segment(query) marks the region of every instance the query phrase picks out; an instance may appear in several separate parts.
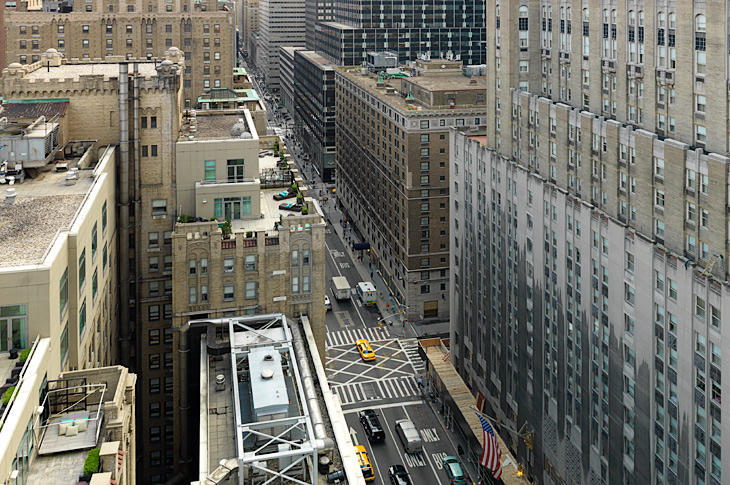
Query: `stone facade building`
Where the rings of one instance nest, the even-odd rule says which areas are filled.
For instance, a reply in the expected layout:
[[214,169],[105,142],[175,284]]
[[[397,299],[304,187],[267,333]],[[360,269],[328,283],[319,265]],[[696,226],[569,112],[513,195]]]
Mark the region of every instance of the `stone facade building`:
[[226,8],[220,11],[214,2],[206,9],[207,1],[193,2],[188,0],[172,3],[159,0],[152,2],[124,2],[105,0],[95,0],[91,2],[75,2],[72,13],[30,12],[5,12],[4,30],[6,38],[5,58],[7,63],[31,64],[40,60],[42,53],[51,48],[56,49],[68,60],[77,59],[83,62],[103,60],[110,56],[140,59],[164,59],[164,53],[173,46],[179,46],[184,52],[186,64],[183,82],[183,107],[194,107],[196,98],[213,87],[231,87],[235,55],[235,36],[234,13]]
[[491,0],[487,2],[487,101],[486,136],[475,139],[455,133],[452,138],[451,229],[458,247],[452,248],[452,359],[472,389],[486,397],[488,413],[498,416],[507,428],[533,430],[529,446],[503,430],[537,483],[723,483],[722,469],[727,463],[727,423],[722,423],[721,349],[728,347],[722,316],[730,312],[728,285],[728,130],[726,124],[709,121],[728,119],[726,2],[552,2]]
[[[1,82],[5,100],[64,100],[69,102],[65,117],[68,124],[67,137],[72,140],[95,140],[100,144],[118,145],[119,181],[116,185],[116,200],[109,200],[109,210],[118,204],[118,261],[113,262],[119,273],[119,335],[119,358],[124,365],[140,372],[138,399],[140,407],[137,423],[140,436],[139,457],[139,483],[159,483],[172,476],[177,462],[175,451],[167,444],[173,442],[173,427],[166,422],[172,414],[172,366],[162,359],[172,354],[172,280],[171,236],[176,215],[175,191],[169,182],[174,179],[175,144],[169,134],[178,132],[182,115],[182,77],[184,69],[184,54],[173,47],[167,51],[167,58],[161,62],[111,57],[105,62],[69,64],[54,48],[42,54],[40,61],[28,65],[12,64],[3,73]],[[69,271],[72,286],[75,271]]]
[[341,68],[336,71],[336,187],[338,200],[360,233],[358,239],[370,243],[371,259],[400,304],[407,306],[407,319],[446,318],[449,314],[448,292],[449,244],[448,226],[449,202],[449,129],[453,126],[476,129],[483,125],[486,116],[485,83],[483,79],[464,77],[460,60],[416,60],[413,76],[382,79],[359,68]]

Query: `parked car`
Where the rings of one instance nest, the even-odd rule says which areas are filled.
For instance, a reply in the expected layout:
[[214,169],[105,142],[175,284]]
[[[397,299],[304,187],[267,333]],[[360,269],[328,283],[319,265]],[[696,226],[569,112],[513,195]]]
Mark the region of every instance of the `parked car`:
[[371,409],[366,409],[358,413],[359,419],[367,436],[369,441],[385,441],[385,434],[382,426],[375,411]]
[[389,478],[392,485],[412,485],[412,482],[408,473],[403,465],[397,464],[389,467],[388,474]]
[[447,456],[443,458],[443,466],[450,483],[454,485],[466,485],[466,478],[460,463],[456,457],[451,456]]
[[325,311],[331,310],[332,309],[332,305],[330,300],[328,296],[326,294],[325,296]]
[[355,341],[358,350],[364,362],[375,360],[375,355],[369,343],[366,339],[359,339]]
[[296,201],[292,201],[287,203],[286,202],[279,205],[279,209],[282,210],[286,210],[296,212],[301,212],[302,210],[302,205],[297,203]]
[[297,189],[295,189],[290,188],[286,190],[278,193],[273,196],[274,200],[278,201],[296,197],[297,193]]

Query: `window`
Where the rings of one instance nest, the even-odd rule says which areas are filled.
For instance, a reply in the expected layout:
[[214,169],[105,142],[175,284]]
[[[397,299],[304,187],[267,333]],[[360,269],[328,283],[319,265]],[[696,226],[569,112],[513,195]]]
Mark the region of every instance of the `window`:
[[85,283],[86,273],[85,262],[86,264],[85,253],[85,249],[83,249],[79,258],[78,266],[79,276],[78,274],[79,282],[79,290],[81,290]]
[[697,317],[702,318],[704,319],[706,314],[706,305],[705,300],[697,296],[696,298],[695,309],[695,313]]
[[189,276],[195,276],[197,272],[197,260],[195,259],[190,259],[189,262]]
[[208,258],[201,258],[200,261],[200,274],[203,275],[208,274]]
[[706,127],[701,125],[695,125],[695,142],[704,144],[706,141]]
[[627,283],[624,283],[625,289],[625,301],[630,304],[633,305],[635,300],[635,290],[633,286]]
[[66,360],[68,349],[68,325],[65,325],[61,335],[60,344],[60,354],[61,368],[63,368]]
[[303,275],[302,278],[302,292],[304,293],[308,293],[311,291],[310,288],[310,275]]
[[654,157],[654,162],[655,174],[657,177],[661,177],[663,178],[665,173],[664,168],[665,168],[664,159]]
[[655,271],[655,289],[661,292],[664,292],[665,280],[664,274],[663,273],[659,271]]
[[216,181],[216,164],[215,160],[209,160],[204,162],[204,177],[205,181]]
[[158,305],[150,305],[148,308],[148,316],[150,321],[159,321],[160,319],[160,306]]
[[158,297],[159,295],[159,282],[157,281],[150,281],[148,285],[148,296],[151,297]]
[[690,202],[687,202],[686,211],[686,218],[688,222],[696,223],[696,205]]
[[89,48],[89,40],[87,39],[83,39],[82,42],[82,48]]
[[423,129],[428,129],[429,127],[429,121],[427,120],[424,120],[420,121],[420,128]]
[[60,306],[60,313],[62,319],[68,307],[68,268],[66,268],[60,280],[59,290]]
[[309,266],[310,262],[310,250],[308,249],[303,249],[302,252],[302,265],[305,266]]
[[231,284],[225,284],[227,285],[223,285],[223,300],[226,301],[233,301],[235,298],[235,285]]
[[656,189],[655,192],[655,206],[661,208],[665,207],[665,195],[663,191]]
[[256,299],[257,297],[257,282],[246,282],[245,287],[245,299],[249,300],[250,299]]
[[98,273],[97,275],[98,270],[96,269],[95,268],[92,277],[92,301],[96,299],[98,288]]
[[299,251],[297,250],[292,250],[291,253],[291,266],[295,267],[300,265],[299,264]]
[[197,304],[197,287],[193,286],[192,286],[190,287],[189,288],[189,304],[192,305]]
[[148,233],[148,247],[151,248],[158,248],[159,246],[159,233],[157,232],[152,232]]
[[161,215],[167,215],[167,199],[157,199],[152,201],[152,216]]
[[148,258],[148,271],[151,272],[158,272],[159,270],[159,257],[155,256],[153,256]]
[[245,258],[245,271],[256,271],[256,256],[254,255],[247,255]]
[[107,243],[105,242],[102,253],[102,267],[104,272],[106,271],[108,258],[107,245]]
[[225,257],[223,261],[223,272],[226,273],[233,273],[234,271],[234,258],[232,257]]
[[201,285],[200,290],[200,301],[201,303],[205,303],[209,302],[209,295],[208,286],[206,285]]
[[86,325],[86,302],[85,298],[84,298],[79,311],[79,321],[78,319],[79,327],[79,336],[81,337],[83,334],[84,329]]
[[710,305],[710,310],[711,322],[712,326],[718,329],[720,328],[721,320],[721,310],[718,308],[712,305]]
[[291,289],[292,293],[296,294],[299,293],[299,277],[297,276],[292,276],[291,281]]

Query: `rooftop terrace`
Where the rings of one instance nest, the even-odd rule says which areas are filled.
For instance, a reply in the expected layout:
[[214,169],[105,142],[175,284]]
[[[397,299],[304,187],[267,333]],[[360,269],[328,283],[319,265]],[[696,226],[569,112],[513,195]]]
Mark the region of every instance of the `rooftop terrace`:
[[[79,80],[81,76],[88,76],[92,75],[101,76],[106,79],[119,77],[119,64],[115,63],[101,63],[66,63],[59,66],[43,66],[28,73],[26,78],[33,80],[60,79]],[[156,76],[157,74],[155,62],[140,62],[138,65],[138,71],[140,75],[146,78]]]
[[[195,140],[229,140],[240,139],[240,133],[248,132],[251,136],[251,139],[258,139],[258,134],[254,125],[250,114],[245,110],[207,111],[196,110],[196,117],[188,115],[183,119],[183,123],[180,130],[181,141],[187,141],[189,136],[193,136]],[[232,136],[232,128],[243,120],[241,128],[237,132],[239,136]]]

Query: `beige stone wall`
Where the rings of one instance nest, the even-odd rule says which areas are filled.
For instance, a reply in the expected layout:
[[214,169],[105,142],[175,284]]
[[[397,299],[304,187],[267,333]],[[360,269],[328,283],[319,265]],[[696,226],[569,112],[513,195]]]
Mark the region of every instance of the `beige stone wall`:
[[[199,207],[196,203],[196,184],[205,180],[205,161],[216,161],[215,179],[224,183],[227,179],[227,159],[244,159],[244,178],[249,179],[259,178],[258,163],[258,139],[247,140],[237,139],[222,139],[220,140],[207,140],[177,141],[176,146],[176,159],[178,207],[182,208],[182,212],[208,218],[213,216],[213,198],[207,197],[208,203]],[[247,190],[245,195],[256,195],[250,199],[258,205],[258,186],[254,194],[248,192],[252,190]],[[197,191],[200,195],[197,199],[209,194],[211,190],[206,190],[204,185]],[[202,209],[207,215],[198,212],[198,208]],[[252,214],[258,214],[259,210],[252,210]]]
[[[5,12],[6,58],[7,65],[14,62],[31,63],[41,59],[41,54],[50,48],[56,48],[67,59],[92,60],[105,58],[111,55],[144,59],[149,56],[153,58],[164,58],[165,51],[174,46],[189,54],[185,76],[183,100],[191,100],[193,107],[198,97],[218,83],[223,87],[230,87],[232,83],[234,21],[232,12],[213,11],[199,12],[184,12],[178,9],[168,13],[164,8],[152,17],[148,13],[145,5],[145,12],[136,7],[135,13],[126,12],[107,14],[108,10],[93,12],[76,12],[68,14],[37,12]],[[210,74],[204,74],[204,66],[210,67]],[[37,41],[37,49],[32,43]]]

